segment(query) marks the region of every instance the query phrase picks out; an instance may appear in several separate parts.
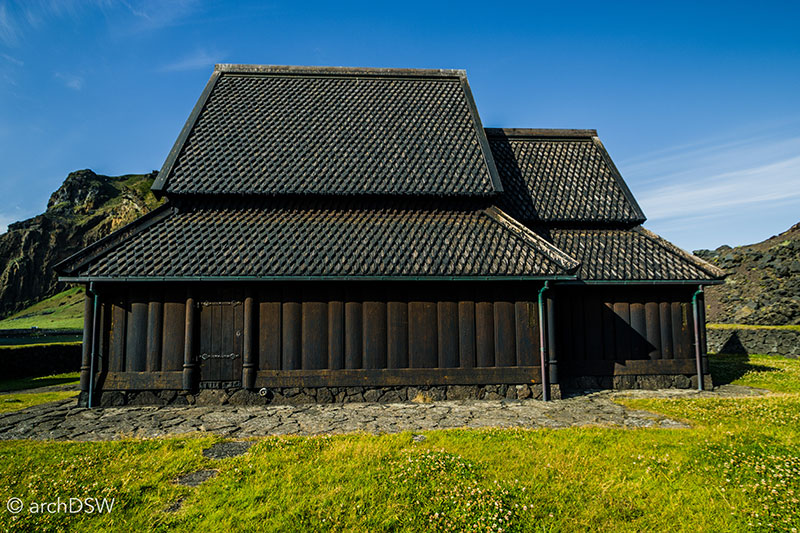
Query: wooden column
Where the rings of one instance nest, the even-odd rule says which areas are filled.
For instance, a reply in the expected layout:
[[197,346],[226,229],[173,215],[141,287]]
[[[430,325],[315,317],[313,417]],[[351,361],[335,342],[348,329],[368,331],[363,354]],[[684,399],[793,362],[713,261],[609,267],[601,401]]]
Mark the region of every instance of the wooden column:
[[151,300],[148,305],[147,324],[146,357],[146,370],[149,372],[157,372],[161,370],[163,321],[163,302],[155,300],[159,297],[155,294],[151,292]]
[[257,364],[255,354],[253,347],[254,342],[253,319],[254,301],[252,296],[247,296],[244,301],[243,350],[242,383],[243,387],[247,389],[253,389],[255,385],[255,381],[257,370]]
[[701,293],[698,297],[698,317],[701,348],[702,366],[702,370],[704,374],[709,372],[708,362],[707,345],[706,318],[706,310],[704,293]]
[[547,352],[549,360],[549,379],[550,385],[559,384],[558,354],[556,338],[556,315],[555,302],[552,289],[547,293],[545,304],[546,306],[546,322],[545,320],[547,335]]
[[438,333],[438,344],[437,348],[438,356],[438,368],[458,368],[460,363],[459,342],[458,303],[455,301],[441,301],[437,303],[437,313],[438,321],[437,325]]
[[80,390],[88,393],[90,385],[91,346],[94,333],[93,328],[93,305],[92,298],[88,295],[88,286],[85,291],[84,306],[84,324],[82,344],[82,355],[80,371]]
[[193,390],[196,378],[196,363],[194,357],[195,346],[194,348],[195,338],[194,332],[196,316],[195,301],[193,297],[189,296],[186,300],[185,336],[184,345],[183,383],[183,389],[187,391]]
[[646,338],[648,345],[648,355],[651,360],[664,358],[660,347],[662,346],[661,336],[660,311],[658,302],[649,301],[645,303]]
[[387,305],[387,368],[408,368],[408,307],[406,302],[402,301],[389,301]]
[[662,345],[661,346],[661,355],[662,359],[673,359],[673,346],[672,323],[672,314],[670,302],[666,301],[664,302],[660,302],[659,307],[660,335]]
[[337,293],[331,295],[332,299],[328,304],[328,355],[327,368],[332,369],[342,369],[344,366],[344,304],[341,296]]

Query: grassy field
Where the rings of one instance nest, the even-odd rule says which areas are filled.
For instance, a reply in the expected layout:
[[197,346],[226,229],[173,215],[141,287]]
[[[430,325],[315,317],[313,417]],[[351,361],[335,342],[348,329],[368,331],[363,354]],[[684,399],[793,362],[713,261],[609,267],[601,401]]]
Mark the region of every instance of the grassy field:
[[75,287],[62,292],[35,304],[11,316],[0,321],[0,329],[28,329],[35,327],[42,329],[81,329],[83,325],[83,306],[84,292],[82,287]]
[[[794,531],[800,528],[800,361],[763,356],[712,358],[715,380],[771,389],[773,393],[763,397],[700,399],[623,399],[624,403],[691,421],[692,429],[624,429],[598,427],[557,430],[456,430],[425,432],[425,440],[416,442],[412,434],[263,438],[242,457],[219,460],[204,459],[200,451],[221,439],[209,436],[93,443],[49,442],[0,442],[0,503],[16,496],[26,502],[91,497],[116,499],[112,512],[100,514],[40,514],[0,512],[0,529],[10,531],[59,530],[136,530],[395,531]],[[198,487],[184,487],[173,482],[179,475],[210,468],[219,474]]]
[[36,388],[47,387],[55,385],[62,385],[70,383],[78,383],[80,373],[76,372],[67,373],[36,377],[28,377],[10,380],[0,380],[0,392],[19,391],[26,391],[35,392]]
[[77,391],[42,391],[37,389],[50,386],[74,383],[79,382],[79,372],[68,373],[42,377],[25,378],[13,380],[6,380],[0,381],[0,393],[8,393],[0,395],[0,413],[4,413],[24,409],[32,406],[77,396]]

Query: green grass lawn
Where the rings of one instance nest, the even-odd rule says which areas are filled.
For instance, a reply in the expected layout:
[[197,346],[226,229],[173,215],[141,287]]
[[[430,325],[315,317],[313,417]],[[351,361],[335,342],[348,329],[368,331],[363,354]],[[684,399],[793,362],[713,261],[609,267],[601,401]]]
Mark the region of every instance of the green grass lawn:
[[[53,442],[0,442],[0,503],[17,496],[25,502],[86,497],[115,498],[111,513],[87,515],[11,513],[0,508],[0,529],[11,531],[58,530],[131,530],[406,531],[790,531],[800,528],[800,361],[763,356],[739,357],[723,356],[712,359],[716,381],[750,385],[777,391],[765,397],[700,399],[622,399],[631,406],[662,412],[692,422],[692,429],[656,429],[576,428],[560,430],[454,430],[425,432],[426,440],[416,443],[410,434],[262,438],[245,456],[215,461],[203,457],[200,450],[221,439],[211,436],[91,443]],[[196,488],[173,484],[175,477],[204,468],[218,470],[218,475]],[[179,499],[183,503],[177,513],[166,510]]]
[[45,387],[79,382],[79,372],[73,372],[42,377],[32,377],[0,381],[0,392],[11,392],[7,394],[0,394],[0,413],[4,413],[24,409],[32,406],[77,396],[77,391],[42,391],[36,390]]
[[78,395],[78,391],[49,391],[45,392],[36,392],[14,393],[4,394],[0,395],[0,413],[4,413],[23,409],[45,403],[67,399]]
[[10,380],[0,380],[0,392],[21,391],[26,391],[31,390],[33,393],[38,388],[79,382],[79,372],[71,372],[69,373],[57,374],[48,376],[30,377],[21,378]]
[[84,291],[82,287],[76,287],[64,291],[31,306],[11,316],[0,321],[0,329],[29,329],[34,326],[43,329],[81,329],[83,325],[83,309]]

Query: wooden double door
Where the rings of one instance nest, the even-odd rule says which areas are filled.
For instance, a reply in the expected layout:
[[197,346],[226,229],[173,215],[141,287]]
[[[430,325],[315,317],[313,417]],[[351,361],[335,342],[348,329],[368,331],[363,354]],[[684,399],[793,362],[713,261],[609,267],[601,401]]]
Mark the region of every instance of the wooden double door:
[[244,309],[243,302],[239,300],[199,302],[200,329],[199,334],[199,351],[197,358],[199,365],[200,389],[228,388],[241,387],[243,358],[244,322]]

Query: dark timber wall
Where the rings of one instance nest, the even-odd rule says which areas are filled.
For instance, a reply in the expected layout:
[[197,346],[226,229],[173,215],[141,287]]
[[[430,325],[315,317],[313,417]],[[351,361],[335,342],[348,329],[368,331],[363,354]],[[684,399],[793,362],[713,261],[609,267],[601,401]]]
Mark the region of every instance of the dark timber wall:
[[[537,293],[542,284],[529,282],[293,283],[251,284],[98,285],[97,386],[102,390],[307,387],[520,384],[541,383]],[[548,347],[551,383],[558,383],[558,376],[689,375],[696,373],[694,331],[691,299],[694,286],[561,286],[546,292],[554,327],[548,334]],[[87,344],[82,368],[84,383],[90,374]],[[92,339],[91,322],[87,322],[86,339]],[[701,346],[705,347],[705,329],[701,327]]]
[[[691,300],[695,287],[677,286],[604,286],[559,287],[556,292],[556,350],[562,374],[578,376],[689,374],[696,373],[696,364],[693,310]],[[705,359],[704,316],[700,317],[701,347]],[[702,313],[702,301],[699,307]]]
[[258,387],[373,386],[514,383],[540,382],[536,296],[540,283],[397,283],[295,283],[216,286],[212,285],[160,286],[130,285],[121,290],[111,284],[96,288],[100,295],[99,370],[98,385],[103,389],[154,389]]

